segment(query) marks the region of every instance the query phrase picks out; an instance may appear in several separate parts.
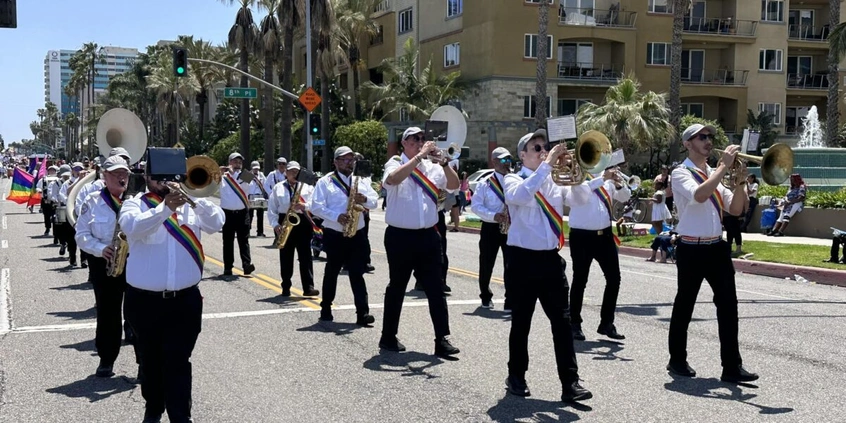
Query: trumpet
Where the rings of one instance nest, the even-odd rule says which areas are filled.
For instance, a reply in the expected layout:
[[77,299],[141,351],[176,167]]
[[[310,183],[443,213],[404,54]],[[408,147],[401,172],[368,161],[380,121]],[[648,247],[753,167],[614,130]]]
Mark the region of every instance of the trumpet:
[[638,189],[640,184],[642,183],[641,178],[635,175],[631,176],[628,176],[620,171],[617,171],[618,176],[623,180],[632,192]]
[[551,174],[553,182],[561,186],[569,186],[580,185],[585,179],[585,173],[595,173],[607,168],[612,159],[612,150],[611,143],[605,135],[597,131],[591,130],[584,133],[579,137],[575,149],[568,151],[569,155],[575,158],[575,162],[568,163],[562,154],[557,163],[553,165]]
[[[765,183],[775,186],[780,185],[788,179],[789,175],[793,173],[794,161],[794,154],[791,148],[785,144],[779,143],[771,146],[763,156],[758,156],[742,153],[738,153],[734,162],[726,174],[721,182],[726,188],[733,189],[743,182],[737,179],[742,175],[742,171],[747,162],[751,162],[759,164],[761,168],[761,176]],[[726,150],[716,149],[712,150],[722,155]]]
[[437,151],[428,155],[429,160],[436,162],[440,162],[446,157],[451,161],[459,158],[461,154],[461,150],[456,143],[451,143],[448,148],[435,150]]

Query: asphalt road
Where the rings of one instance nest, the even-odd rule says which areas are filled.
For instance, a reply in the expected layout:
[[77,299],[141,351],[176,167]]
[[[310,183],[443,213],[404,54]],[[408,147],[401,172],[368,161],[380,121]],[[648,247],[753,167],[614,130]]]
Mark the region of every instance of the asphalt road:
[[[380,211],[373,214],[371,233],[375,273],[366,276],[373,313],[378,320],[374,329],[356,327],[352,296],[344,275],[340,280],[334,323],[318,323],[317,301],[280,298],[278,252],[270,246],[273,238],[250,238],[257,275],[222,279],[220,234],[202,237],[208,258],[202,285],[205,318],[194,356],[194,415],[197,422],[368,422],[385,421],[436,422],[519,421],[684,422],[700,421],[833,422],[845,420],[846,382],[841,335],[846,312],[845,289],[738,274],[741,348],[747,368],[762,375],[756,386],[736,386],[720,382],[719,341],[710,288],[703,286],[689,338],[690,363],[700,374],[696,379],[676,379],[667,374],[667,332],[676,283],[674,267],[621,256],[623,279],[616,327],[628,337],[623,343],[605,341],[595,333],[604,281],[598,266],[592,270],[583,313],[588,341],[577,343],[580,376],[595,397],[580,407],[561,404],[548,321],[537,312],[530,341],[530,368],[527,377],[533,396],[525,400],[504,392],[510,319],[501,312],[503,287],[499,278],[494,285],[497,310],[479,309],[477,270],[478,235],[449,232],[452,340],[462,351],[459,361],[443,361],[433,356],[433,330],[422,293],[408,292],[399,333],[409,352],[380,354],[378,347],[388,266],[382,241],[385,225]],[[137,371],[131,346],[123,347],[112,379],[99,379],[92,376],[98,362],[94,348],[94,295],[85,270],[69,268],[44,232],[40,215],[27,213],[21,205],[0,201],[0,270],[0,422],[140,422],[145,406],[138,387],[130,383]],[[315,278],[321,286],[323,263],[315,262]],[[9,190],[9,179],[0,182],[3,199]],[[302,288],[296,275],[294,288]]]

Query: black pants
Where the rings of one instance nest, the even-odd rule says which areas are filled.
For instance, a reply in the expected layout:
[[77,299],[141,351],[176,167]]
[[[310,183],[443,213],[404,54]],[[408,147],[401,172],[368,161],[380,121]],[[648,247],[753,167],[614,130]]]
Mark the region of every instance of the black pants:
[[124,295],[126,288],[126,278],[124,274],[114,278],[106,276],[107,262],[104,258],[89,256],[89,264],[96,302],[97,320],[95,343],[98,354],[103,362],[109,364],[114,363],[119,354],[123,332],[122,328],[123,324],[122,311]]
[[742,246],[741,217],[731,215],[726,213],[723,218],[723,224],[725,228],[726,232],[727,242],[729,246],[733,243],[738,246]]
[[141,391],[146,403],[147,413],[158,415],[166,410],[171,422],[188,422],[191,415],[192,369],[190,360],[196,341],[201,330],[201,320],[203,305],[201,294],[196,286],[178,292],[174,298],[162,298],[162,293],[153,293],[128,286],[126,293],[126,312],[128,320],[135,332],[137,350],[140,357],[142,372]]
[[324,245],[323,249],[327,256],[322,289],[323,297],[321,308],[330,309],[336,295],[338,276],[343,266],[347,269],[356,307],[356,311],[359,316],[369,314],[368,295],[363,275],[366,270],[366,251],[363,245],[367,235],[360,230],[351,238],[344,237],[342,233],[328,228],[324,230],[323,239]]
[[[279,250],[280,268],[283,289],[288,289],[292,286],[293,266],[294,253],[296,252],[299,264],[299,269],[303,287],[303,291],[309,291],[314,289],[313,263],[312,257],[311,244],[313,233],[313,229],[307,218],[301,214],[300,217],[300,224],[293,227],[284,248]],[[279,214],[279,222],[284,222],[285,214]]]
[[[841,245],[844,245],[844,253],[846,253],[846,237],[840,236],[835,236],[832,241],[831,253],[830,254],[830,259],[832,262],[836,262],[840,260],[839,250]],[[846,261],[846,256],[844,256],[844,261]]]
[[250,222],[249,226],[252,227],[253,219],[254,221],[254,216],[257,216],[257,236],[264,236],[264,214],[266,210],[262,209],[255,209],[251,208],[249,211],[250,218]]
[[665,203],[669,210],[671,214],[673,213],[674,197],[672,196],[665,198]]
[[41,202],[41,211],[43,215],[45,229],[49,232],[52,227],[52,218],[55,213],[54,205],[43,200]]
[[358,232],[364,232],[364,246],[366,253],[366,259],[365,261],[368,265],[372,263],[371,256],[372,252],[369,237],[370,219],[369,210],[365,210],[364,215],[364,225],[363,229]]
[[511,246],[509,250],[509,261],[508,272],[519,278],[520,282],[512,285],[509,291],[512,308],[512,323],[509,339],[509,375],[524,379],[529,364],[528,347],[528,339],[536,303],[538,299],[551,325],[558,374],[561,382],[566,385],[578,380],[578,369],[570,325],[568,299],[568,283],[565,273],[566,263],[556,250],[542,251],[530,250]]
[[449,259],[447,253],[447,231],[445,215],[447,211],[443,210],[438,213],[439,217],[436,227],[439,235],[440,235],[441,257],[441,263],[442,263],[440,275],[442,283],[445,285],[449,267]]
[[588,279],[592,261],[596,259],[604,274],[606,282],[600,314],[600,325],[613,323],[620,286],[621,277],[617,247],[614,241],[613,234],[610,227],[603,229],[601,235],[596,231],[576,229],[571,228],[570,235],[570,249],[573,268],[573,280],[570,298],[572,323],[579,326],[582,322],[581,313],[583,303],[584,293]]
[[733,369],[742,364],[738,341],[738,305],[735,282],[735,272],[730,254],[730,246],[727,242],[721,241],[715,244],[705,245],[694,245],[679,243],[676,249],[676,261],[678,269],[678,291],[674,302],[669,332],[670,362],[683,363],[687,361],[687,333],[700,287],[704,278],[708,281],[714,293],[713,301],[716,307],[720,341],[722,366],[727,369]]
[[427,296],[430,314],[436,337],[440,338],[450,334],[448,312],[441,274],[442,259],[441,248],[441,237],[433,227],[416,230],[404,229],[388,226],[385,233],[384,240],[389,266],[389,284],[386,290],[384,318],[382,336],[387,337],[396,336],[404,298],[409,280],[413,271],[419,285],[422,285]]
[[234,247],[233,243],[237,234],[240,257],[242,262],[242,268],[251,264],[251,258],[248,241],[250,229],[250,223],[248,209],[234,210],[230,210],[224,209],[225,221],[223,228],[223,247],[224,271],[231,271],[234,265]]
[[76,264],[77,244],[75,240],[75,228],[65,221],[64,223],[57,224],[60,234],[59,239],[62,244],[66,245],[71,264]]
[[490,282],[498,253],[501,248],[503,255],[503,261],[505,270],[504,275],[506,290],[506,301],[508,304],[508,274],[507,267],[508,263],[507,254],[507,234],[500,234],[499,223],[483,222],[482,224],[479,243],[479,283],[480,297],[483,302],[490,301],[493,296],[490,286]]
[[743,221],[741,225],[741,231],[746,232],[751,221],[755,210],[758,204],[758,197],[749,197],[749,203],[748,210]]

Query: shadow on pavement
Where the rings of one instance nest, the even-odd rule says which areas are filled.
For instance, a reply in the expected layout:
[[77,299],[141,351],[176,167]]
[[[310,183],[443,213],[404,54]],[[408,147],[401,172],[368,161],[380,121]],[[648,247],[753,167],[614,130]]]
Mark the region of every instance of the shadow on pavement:
[[485,318],[490,319],[495,319],[509,321],[511,320],[511,314],[507,313],[502,310],[491,309],[487,309],[479,306],[473,312],[467,313],[463,313],[463,315],[468,316],[473,316]]
[[87,310],[81,311],[48,312],[47,314],[52,316],[70,319],[94,319],[96,316],[96,308],[92,306],[92,307]]
[[96,402],[114,395],[134,389],[136,386],[125,379],[120,377],[102,378],[90,374],[87,378],[64,385],[48,389],[45,392],[64,395],[71,398],[86,398],[91,402]]
[[47,262],[68,262],[68,258],[65,256],[59,256],[57,257],[41,258],[40,260]]
[[274,295],[276,296],[258,299],[257,298],[256,302],[261,302],[273,304],[277,305],[290,306],[296,306],[301,301],[316,300],[316,297],[287,296],[278,295]]
[[756,388],[757,386],[750,384],[737,385],[729,383],[722,382],[715,378],[689,378],[670,375],[674,381],[665,384],[665,389],[692,396],[706,398],[720,399],[734,401],[749,405],[758,408],[760,414],[782,414],[794,411],[794,409],[789,407],[770,407],[751,402],[749,401],[757,397],[757,394],[748,393],[744,393],[741,387]]
[[[519,397],[505,393],[507,394],[494,406],[487,411],[488,416],[494,421],[499,422],[529,421],[542,422],[573,422],[581,419],[578,415],[565,409],[568,405],[562,402],[541,400],[537,399]],[[591,411],[590,407],[583,405],[573,405],[574,408],[586,411]]]
[[81,352],[92,352],[92,356],[96,355],[96,349],[94,339],[80,342],[73,344],[61,345],[60,348],[65,349],[74,349]]
[[72,285],[53,287],[49,288],[52,290],[57,290],[61,291],[68,290],[89,290],[93,289],[93,284],[88,281]]
[[364,368],[375,371],[392,372],[400,373],[401,376],[423,376],[429,379],[438,378],[439,376],[431,374],[425,370],[443,363],[441,359],[436,356],[413,351],[399,353],[387,351],[383,351],[364,362]]
[[601,340],[593,341],[588,340],[584,341],[574,341],[574,345],[576,353],[582,353],[594,355],[593,360],[618,360],[624,362],[634,361],[633,359],[619,356],[618,353],[624,350],[624,343],[610,340]]
[[311,332],[334,333],[339,336],[350,334],[354,331],[360,329],[367,329],[353,323],[341,322],[330,322],[318,321],[312,325],[296,329],[299,332]]

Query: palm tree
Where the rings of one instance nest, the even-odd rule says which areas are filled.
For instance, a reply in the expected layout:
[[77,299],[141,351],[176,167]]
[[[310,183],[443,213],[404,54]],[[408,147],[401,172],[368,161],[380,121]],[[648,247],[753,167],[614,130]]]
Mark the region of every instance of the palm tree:
[[345,52],[353,74],[353,90],[355,109],[355,120],[362,120],[362,108],[359,99],[360,71],[364,64],[360,57],[359,45],[363,40],[367,40],[378,34],[378,25],[370,16],[381,0],[333,0],[333,5],[337,22],[335,34],[341,47]]
[[535,104],[536,106],[535,123],[537,127],[545,127],[548,114],[547,107],[547,73],[546,68],[547,64],[548,36],[547,38],[548,27],[549,1],[541,0],[539,10],[539,23],[537,45],[537,74]]
[[[84,43],[82,48],[75,53],[69,60],[69,66],[74,72],[72,79],[76,78],[81,85],[84,80],[82,87],[87,87],[88,90],[87,103],[88,114],[87,121],[92,121],[93,115],[91,109],[94,102],[94,80],[97,74],[96,64],[105,64],[105,60],[99,52],[99,47],[95,42]],[[89,141],[88,144],[89,156],[93,151],[93,147],[94,143]]]
[[[255,51],[255,46],[259,38],[258,30],[253,19],[251,7],[256,5],[257,0],[218,0],[231,6],[236,3],[239,7],[235,21],[228,34],[228,40],[230,47],[237,48],[240,54],[239,66],[242,71],[248,72],[248,64],[250,52]],[[250,122],[249,117],[250,103],[249,99],[242,99],[241,103],[240,132],[240,151],[246,161],[250,161]],[[239,85],[243,88],[248,88],[248,78],[242,74]]]
[[[200,141],[204,141],[206,121],[208,111],[207,108],[209,91],[213,89],[216,84],[224,80],[224,76],[221,72],[219,67],[200,62],[193,62],[191,66],[191,74],[193,75],[200,87],[195,99],[200,110],[198,120]],[[179,43],[186,47],[191,58],[219,61],[224,57],[219,48],[212,46],[210,42],[200,39],[195,40],[192,36],[179,36]]]
[[[281,87],[289,92],[293,90],[293,57],[295,53],[294,44],[294,32],[301,27],[304,6],[303,0],[281,0],[281,4],[277,11],[278,19],[282,26],[283,38],[282,46],[284,50],[280,72]],[[291,160],[292,148],[291,150],[293,115],[293,100],[287,96],[282,96],[280,128],[281,132],[281,155]]]
[[333,33],[336,26],[332,0],[311,0],[312,36],[318,41],[311,45],[316,48],[315,63],[314,69],[318,72],[320,79],[320,95],[323,100],[320,105],[321,109],[321,133],[325,142],[322,148],[324,160],[321,161],[321,171],[326,174],[330,169],[330,161],[324,158],[328,158],[331,151],[330,133],[331,129],[330,110],[330,88],[336,76],[336,66],[345,60],[345,55]]
[[200,91],[201,87],[194,75],[190,74],[186,77],[176,77],[172,71],[172,55],[163,52],[157,59],[158,64],[147,78],[147,88],[156,93],[159,109],[163,114],[167,123],[168,144],[173,145],[176,139],[176,131],[182,130],[176,124],[176,117],[177,111],[182,116],[187,116],[189,111],[185,104],[185,100],[193,97]]
[[579,108],[578,116],[580,132],[593,129],[605,134],[618,146],[622,148],[626,156],[630,157],[635,153],[649,147],[650,143],[663,141],[674,135],[675,129],[669,121],[670,112],[664,94],[658,94],[651,91],[644,93],[639,92],[640,84],[632,75],[628,75],[607,90],[603,105],[588,103]]
[[829,35],[830,43],[830,47],[828,57],[828,87],[826,121],[826,143],[830,146],[834,146],[839,136],[840,122],[839,101],[839,64],[840,60],[846,52],[846,34],[844,34],[843,24],[839,23],[840,9],[840,0],[829,0],[829,12],[830,16],[829,27],[836,29]]
[[[266,9],[268,13],[262,20],[260,24],[260,31],[259,52],[264,59],[264,69],[263,80],[274,86],[274,66],[282,58],[282,28],[278,17],[279,9],[282,4],[282,0],[259,0],[260,7]],[[264,169],[268,171],[274,167],[275,158],[273,157],[275,136],[274,112],[275,108],[275,91],[269,87],[262,85],[261,108],[264,136]]]
[[[685,13],[690,7],[690,0],[673,0],[673,19],[672,36],[670,80],[669,106],[670,110],[670,121],[674,128],[679,127],[682,115],[680,94],[681,86],[681,65],[682,35]],[[675,134],[669,143],[669,160],[674,161],[678,160],[680,148],[680,138]]]
[[78,139],[78,135],[77,131],[79,127],[79,118],[75,113],[71,112],[65,116],[64,121],[68,129],[68,140],[66,144],[66,153],[69,157],[73,154],[75,154],[76,144]]

